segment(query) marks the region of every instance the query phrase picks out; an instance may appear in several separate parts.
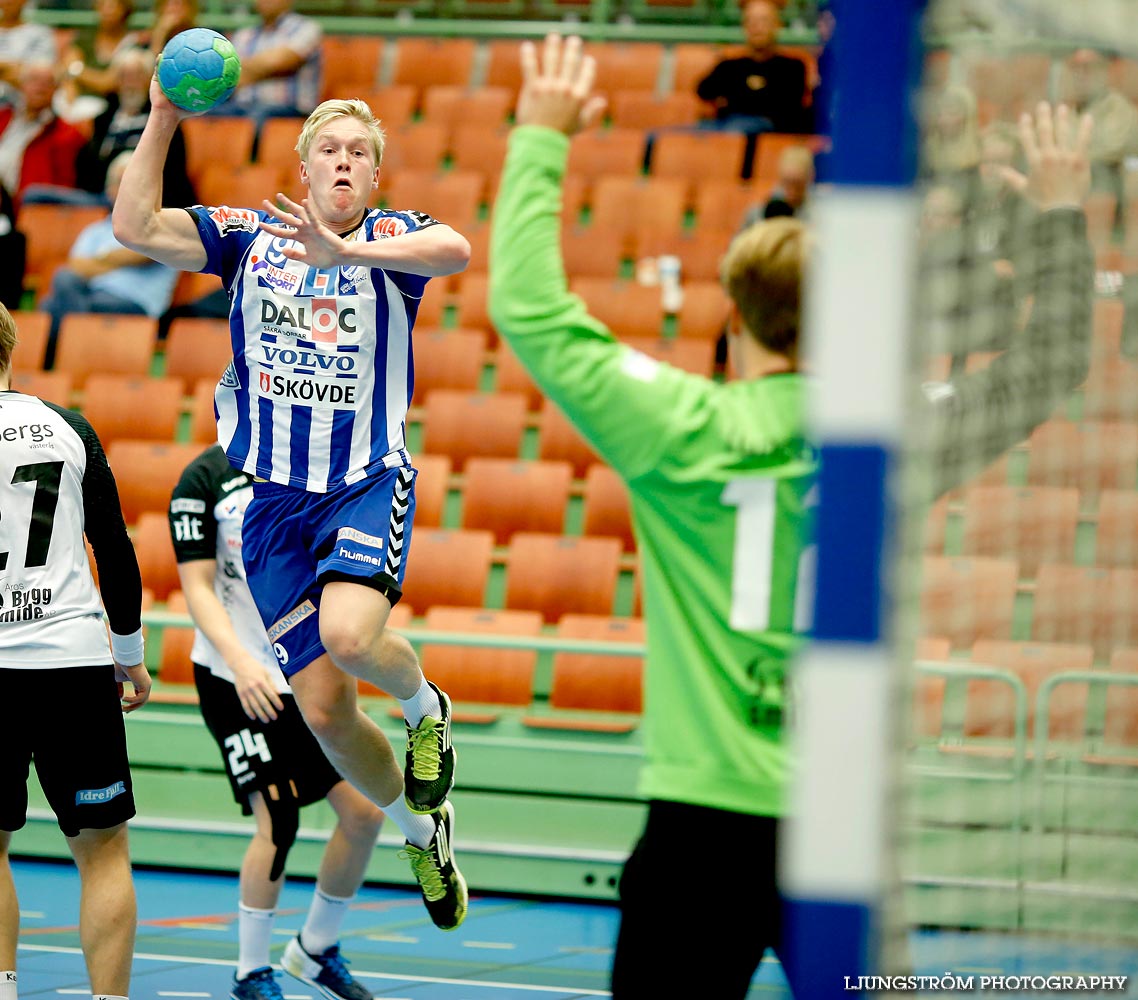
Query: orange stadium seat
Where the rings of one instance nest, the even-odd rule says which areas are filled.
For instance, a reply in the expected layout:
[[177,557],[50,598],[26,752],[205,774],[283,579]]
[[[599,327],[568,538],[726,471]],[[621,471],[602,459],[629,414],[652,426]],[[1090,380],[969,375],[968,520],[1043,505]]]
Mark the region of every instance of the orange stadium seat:
[[584,476],[588,467],[600,460],[595,451],[584,440],[572,424],[556,405],[543,406],[539,420],[539,432],[538,449],[539,457],[544,460],[564,460],[569,462],[576,477]]
[[63,406],[68,406],[71,392],[71,378],[68,373],[59,371],[48,372],[17,369],[12,370],[12,389]]
[[376,35],[324,35],[321,44],[323,81],[321,99],[347,99],[374,91],[378,80],[382,57],[383,37]]
[[453,130],[450,146],[453,170],[475,174],[483,178],[480,197],[492,200],[506,156],[509,132],[507,128],[490,129],[482,126],[462,123]]
[[585,476],[583,524],[583,534],[587,536],[603,536],[620,538],[625,551],[633,551],[635,547],[631,518],[630,502],[627,488],[617,473],[608,466],[599,463],[590,466]]
[[[1027,699],[1027,723],[1029,736],[1034,732],[1036,697],[1041,685],[1048,677],[1061,672],[1091,670],[1095,653],[1089,645],[981,640],[974,645],[971,655],[972,663],[1010,670],[1025,684]],[[1014,734],[1015,710],[1014,693],[1009,685],[993,680],[974,679],[967,682],[964,735],[1011,738]],[[1048,732],[1051,737],[1076,738],[1082,737],[1087,696],[1087,685],[1064,684],[1055,688],[1050,700]]]
[[561,244],[565,273],[570,279],[580,277],[594,277],[616,280],[621,274],[626,242],[625,233],[599,224],[591,226],[565,226],[561,234]]
[[[550,705],[556,708],[638,713],[642,708],[642,687],[643,657],[559,652],[554,654]],[[568,614],[562,616],[558,624],[559,638],[643,644],[645,640],[644,620],[633,618],[616,618],[602,615]]]
[[[187,173],[195,184],[201,180],[207,166],[221,164],[235,169],[250,162],[255,128],[253,118],[229,116],[205,116],[184,119],[181,126],[186,144]],[[299,128],[292,139],[294,145]]]
[[417,88],[407,85],[383,87],[359,92],[358,97],[366,103],[386,131],[406,126],[413,121],[419,96]]
[[693,232],[659,232],[653,228],[638,232],[635,238],[637,259],[665,255],[679,256],[681,263],[681,278],[682,282],[697,281],[719,282],[719,265],[737,230],[701,226]]
[[1053,419],[1037,428],[1030,438],[1027,475],[1029,485],[1075,486],[1086,497],[1096,496],[1103,489],[1135,489],[1138,485],[1138,425],[1120,422],[1076,423]]
[[485,271],[466,275],[460,286],[456,301],[458,321],[463,328],[479,329],[488,332],[490,346],[497,343],[497,335],[489,319],[487,302],[488,288],[488,275]]
[[42,291],[52,270],[69,258],[71,248],[80,232],[93,223],[105,218],[107,211],[106,207],[71,206],[33,203],[21,207],[17,226],[25,235],[27,240],[24,282],[26,287]]
[[663,333],[663,315],[660,289],[630,282],[612,281],[601,278],[576,278],[571,283],[571,290],[583,299],[591,315],[604,324],[618,337],[658,338]]
[[170,525],[167,512],[146,512],[141,515],[132,533],[132,539],[138,560],[144,586],[151,590],[158,601],[165,601],[170,593],[181,587],[174,550],[170,535]]
[[203,451],[202,445],[194,443],[156,442],[121,438],[111,444],[107,452],[108,461],[117,483],[124,517],[128,525],[134,525],[143,512],[167,512],[171,494],[185,467]]
[[805,146],[815,153],[820,149],[821,137],[769,132],[760,135],[751,175],[757,180],[773,180],[777,177],[778,163],[783,152],[788,148],[796,146]]
[[443,125],[451,134],[460,125],[477,127],[490,132],[496,131],[504,125],[514,102],[514,93],[507,87],[485,86],[475,89],[459,85],[436,85],[427,87],[423,92],[422,107],[423,120]]
[[488,86],[504,87],[516,95],[520,88],[522,80],[519,52],[519,42],[513,39],[491,39],[486,44],[486,67],[484,84]]
[[1113,242],[1114,225],[1118,206],[1118,197],[1113,193],[1102,191],[1093,191],[1084,198],[1083,207],[1087,222],[1087,234],[1096,253],[1109,250]]
[[11,356],[11,366],[13,371],[39,372],[43,369],[50,328],[50,318],[49,313],[26,310],[13,310],[11,315],[16,327],[18,340]]
[[97,374],[93,374],[86,380],[82,411],[96,431],[105,448],[118,438],[173,441],[181,411],[182,385],[179,379]]
[[566,613],[612,614],[622,544],[615,538],[589,538],[522,532],[513,535],[509,551],[505,603],[507,608],[541,611],[545,621],[552,623]]
[[[294,197],[299,186],[296,165],[300,164],[297,154],[293,152],[288,160],[280,161],[271,160],[259,163],[237,166],[221,163],[212,163],[206,166],[196,184],[197,196],[202,204],[213,206],[223,205],[261,210],[263,199],[275,202],[277,193],[282,190]],[[287,168],[280,166],[281,162],[289,164]]]
[[745,182],[712,179],[699,182],[696,187],[695,204],[697,235],[705,230],[736,233],[751,210],[766,203],[774,186],[773,180]]
[[606,175],[598,178],[594,183],[591,196],[592,222],[622,231],[629,240],[635,231],[650,226],[666,231],[679,231],[683,226],[686,198],[686,183],[673,178],[648,178]]
[[190,317],[179,317],[172,322],[165,343],[165,373],[167,377],[181,379],[184,392],[191,391],[199,380],[211,379],[215,385],[233,358],[229,327],[227,320]]
[[398,40],[392,83],[413,85],[422,90],[430,86],[445,85],[466,86],[470,82],[475,52],[475,41],[470,38],[443,39],[424,37],[403,37]]
[[963,523],[962,554],[1015,558],[1024,577],[1033,577],[1042,562],[1070,562],[1074,557],[1079,501],[1078,491],[1072,488],[1052,487],[1023,488],[996,486],[977,486],[966,493]]
[[1092,421],[1118,421],[1138,423],[1138,368],[1131,360],[1117,356],[1112,358],[1096,358],[1092,364],[1083,388],[1083,400],[1082,419]]
[[[441,645],[425,643],[422,649],[422,666],[424,674],[458,703],[467,702],[512,705],[527,705],[532,701],[537,652],[533,650],[507,650],[475,646]],[[436,606],[427,611],[423,626],[430,630],[535,637],[541,633],[541,616],[535,612]]]
[[[917,736],[939,738],[942,728],[943,705],[947,678],[916,670],[913,683],[913,714],[912,730]],[[914,652],[914,661],[942,662],[948,660],[951,652],[951,641],[945,637],[935,636],[922,636],[917,639]]]
[[596,72],[595,89],[600,94],[609,95],[619,90],[636,90],[655,91],[658,86],[664,50],[663,44],[647,42],[609,42],[592,46],[591,51],[596,60]]
[[1095,564],[1099,566],[1127,568],[1138,565],[1138,491],[1103,490],[1099,498],[1096,531],[1096,547]]
[[645,148],[645,134],[638,129],[613,128],[604,130],[593,130],[576,137],[570,147],[566,173],[585,177],[592,181],[604,175],[621,176],[639,176],[642,171]]
[[413,463],[418,472],[415,482],[415,495],[416,505],[414,523],[416,529],[420,527],[431,528],[440,527],[443,522],[448,491],[451,462],[448,457],[441,455],[420,454],[415,456]]
[[398,173],[391,182],[385,197],[386,205],[398,211],[415,210],[425,212],[440,221],[452,226],[460,231],[476,219],[483,191],[483,176],[470,171],[453,171],[443,174],[404,170]]
[[471,458],[466,465],[463,490],[463,527],[470,529],[484,529],[493,532],[497,544],[506,544],[515,533],[522,531],[559,534],[563,529],[572,478],[572,469],[568,462],[528,461],[519,462],[507,459]]
[[305,119],[297,117],[274,117],[266,120],[261,127],[257,145],[257,164],[268,166],[289,174],[295,174],[299,164],[299,155],[295,148]]
[[64,317],[60,330],[54,368],[71,374],[75,388],[82,388],[88,376],[95,373],[146,376],[150,369],[157,340],[157,325],[155,320],[146,316],[107,314],[76,314]]
[[[184,685],[193,685],[194,681],[191,655],[194,633],[193,627],[175,627],[163,627],[161,638],[161,656],[159,665],[158,680],[163,686],[171,684]],[[188,614],[188,605],[181,590],[176,590],[169,595],[166,610],[172,613]]]
[[545,397],[512,350],[504,346],[499,346],[495,356],[495,391],[518,393],[525,395],[530,410],[540,410],[544,404]]
[[686,182],[691,204],[696,202],[695,192],[697,184],[708,179],[735,180],[741,178],[746,138],[743,134],[730,132],[666,132],[657,136],[653,148],[650,166],[651,176],[659,178],[677,178]]
[[686,125],[696,122],[700,116],[701,103],[694,93],[679,93],[658,95],[650,90],[616,90],[610,96],[610,114],[613,127],[646,130]]
[[422,399],[433,389],[477,390],[481,379],[485,346],[485,336],[481,330],[442,329],[435,326],[414,330],[412,346],[414,359],[415,399]]
[[948,637],[955,648],[968,647],[981,638],[1010,638],[1018,573],[1015,561],[983,557],[961,558],[925,556],[923,564],[921,606],[922,632]]
[[724,333],[730,309],[730,301],[723,287],[717,281],[689,281],[683,283],[683,299],[678,315],[677,333],[679,337],[715,341]]
[[479,607],[484,603],[484,593],[489,573],[494,542],[492,533],[485,531],[458,531],[424,528],[412,530],[411,553],[408,557],[403,600],[417,615],[436,605]]
[[423,448],[429,452],[451,456],[457,471],[462,471],[468,458],[477,456],[511,458],[518,458],[526,417],[526,400],[522,395],[502,393],[489,394],[444,390],[436,390],[427,394],[424,417]]
[[213,292],[222,290],[221,280],[218,276],[199,272],[183,272],[179,273],[172,301],[172,306],[187,305]]
[[1138,570],[1130,568],[1095,568],[1052,564],[1041,566],[1037,577],[1032,620],[1032,638],[1048,642],[1089,643],[1094,647],[1096,658],[1108,658],[1115,649],[1138,642],[1138,623],[1133,612],[1138,596]]
[[[427,122],[416,122],[388,130],[383,160],[380,171],[380,191],[386,191],[395,178],[405,171],[413,171],[434,173],[441,169],[447,142],[447,133],[443,126]],[[392,207],[388,198],[387,205]]]
[[428,281],[418,307],[415,322],[425,327],[442,327],[447,300],[447,284],[442,280]]
[[190,440],[203,446],[217,443],[217,430],[214,409],[214,396],[217,385],[217,378],[199,379],[194,385],[190,413]]
[[1121,298],[1099,298],[1094,301],[1093,322],[1093,357],[1096,361],[1101,358],[1116,358],[1121,350],[1122,328],[1124,313],[1124,305]]

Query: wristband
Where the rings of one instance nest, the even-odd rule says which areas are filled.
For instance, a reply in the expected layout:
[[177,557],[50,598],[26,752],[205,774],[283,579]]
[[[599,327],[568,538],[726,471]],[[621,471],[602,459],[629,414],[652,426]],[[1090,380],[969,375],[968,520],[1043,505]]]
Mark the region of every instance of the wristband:
[[111,640],[112,656],[116,663],[132,666],[142,663],[144,658],[144,642],[143,631],[141,627],[132,634],[125,636],[121,636],[111,632]]

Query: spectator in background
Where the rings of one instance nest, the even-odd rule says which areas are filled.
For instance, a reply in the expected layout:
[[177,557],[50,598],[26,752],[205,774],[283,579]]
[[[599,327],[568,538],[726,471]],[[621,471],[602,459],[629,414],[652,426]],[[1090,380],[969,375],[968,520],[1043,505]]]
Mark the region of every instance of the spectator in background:
[[748,0],[742,11],[742,22],[748,49],[746,55],[721,60],[697,86],[697,96],[714,107],[716,121],[720,127],[752,133],[765,131],[792,132],[808,131],[807,110],[804,105],[807,90],[806,67],[802,60],[777,53],[777,41],[780,24],[779,6],[771,0]]
[[1023,235],[1028,229],[1035,212],[1027,199],[1008,181],[1009,169],[1017,169],[1021,158],[1019,140],[1012,126],[998,121],[984,129],[980,138],[979,182],[976,202],[969,207],[974,253],[992,262],[998,273],[1006,277],[1015,276],[1023,247]]
[[20,74],[20,66],[27,61],[44,61],[54,63],[57,57],[55,40],[51,29],[45,25],[29,23],[23,20],[24,0],[0,0],[0,102],[13,100]]
[[922,173],[927,179],[936,183],[953,185],[966,203],[973,199],[979,178],[980,144],[976,98],[968,88],[957,85],[949,85],[933,94],[926,109],[927,119],[921,165]]
[[[70,313],[90,312],[147,315],[157,318],[170,306],[178,273],[122,246],[113,235],[110,214],[82,230],[73,245],[66,265],[58,269],[53,277],[49,295],[40,306],[52,316],[46,364],[50,365],[61,322]],[[107,171],[106,196],[112,206],[117,196],[123,173],[133,152],[119,153]]]
[[1102,52],[1083,47],[1071,54],[1066,61],[1063,85],[1064,97],[1077,111],[1091,114],[1095,123],[1090,149],[1093,189],[1111,192],[1117,195],[1121,204],[1123,194],[1122,171],[1126,158],[1138,155],[1138,109],[1122,94],[1109,86],[1109,64]]
[[19,98],[16,107],[0,108],[0,183],[12,196],[18,207],[24,191],[32,184],[47,184],[74,188],[76,180],[76,157],[85,140],[82,134],[73,126],[58,118],[51,106],[56,88],[56,70],[53,62],[32,61],[22,64],[19,79]]
[[789,147],[782,152],[778,164],[778,180],[765,205],[753,207],[745,216],[742,229],[757,221],[781,216],[804,217],[807,213],[807,204],[815,175],[813,153],[805,146],[798,145]]
[[155,6],[155,20],[146,39],[146,44],[156,59],[168,40],[176,34],[196,26],[199,9],[198,0],[158,0]]
[[272,116],[306,117],[320,101],[322,84],[321,46],[322,32],[317,21],[293,12],[291,0],[255,0],[255,8],[261,23],[240,29],[232,39],[241,61],[242,71],[234,103],[243,112],[260,120]]
[[23,279],[26,263],[26,236],[15,228],[15,209],[13,199],[0,184],[0,261],[4,261],[4,266],[0,270],[0,303],[12,311],[19,309],[23,293]]
[[[77,162],[77,185],[102,199],[109,165],[120,154],[137,146],[150,111],[149,87],[154,68],[154,56],[145,49],[132,48],[117,54],[111,65],[116,87],[108,96],[108,108],[95,120],[92,137],[80,151]],[[187,171],[185,142],[180,128],[172,138],[170,151],[163,170],[162,205],[169,207],[186,207],[197,202]]]
[[73,42],[64,53],[63,62],[75,96],[91,95],[106,96],[116,88],[118,80],[112,64],[116,56],[140,44],[142,36],[129,28],[128,22],[134,8],[133,0],[96,0],[95,5],[98,18],[96,24],[80,28]]

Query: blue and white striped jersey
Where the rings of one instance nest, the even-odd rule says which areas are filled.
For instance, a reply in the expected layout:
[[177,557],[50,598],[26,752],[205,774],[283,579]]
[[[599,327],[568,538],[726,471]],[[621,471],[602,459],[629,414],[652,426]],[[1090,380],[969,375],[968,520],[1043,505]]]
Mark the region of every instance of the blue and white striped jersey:
[[[253,209],[197,206],[190,209],[207,253],[205,272],[219,275],[230,296],[230,328],[234,359],[221,378],[215,396],[219,440],[231,464],[256,477],[320,493],[364,478],[372,468],[406,465],[405,420],[413,389],[413,363],[410,334],[428,278],[401,272],[355,267],[319,269],[286,258],[281,251],[294,241],[269,236],[257,228],[267,214]],[[438,224],[425,213],[371,209],[352,238],[369,242]]]

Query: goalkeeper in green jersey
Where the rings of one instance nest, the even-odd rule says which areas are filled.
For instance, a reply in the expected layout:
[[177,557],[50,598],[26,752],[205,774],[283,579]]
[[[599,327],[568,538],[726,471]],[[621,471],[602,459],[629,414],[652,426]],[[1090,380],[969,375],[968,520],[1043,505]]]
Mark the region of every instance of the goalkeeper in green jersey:
[[594,118],[602,105],[590,95],[593,63],[583,57],[579,39],[547,39],[540,69],[533,45],[523,47],[524,83],[492,225],[489,306],[496,326],[538,383],[629,486],[641,561],[644,604],[648,622],[643,793],[650,802],[646,829],[621,877],[622,921],[612,980],[614,997],[743,997],[767,945],[776,945],[779,905],[775,883],[775,819],[783,812],[788,763],[783,737],[786,668],[810,623],[811,525],[816,457],[804,430],[805,378],[797,371],[800,285],[807,235],[801,222],[784,218],[758,223],[736,238],[723,265],[724,282],[733,301],[728,337],[736,382],[721,384],[662,365],[622,345],[568,292],[558,244],[561,186],[571,134]]

